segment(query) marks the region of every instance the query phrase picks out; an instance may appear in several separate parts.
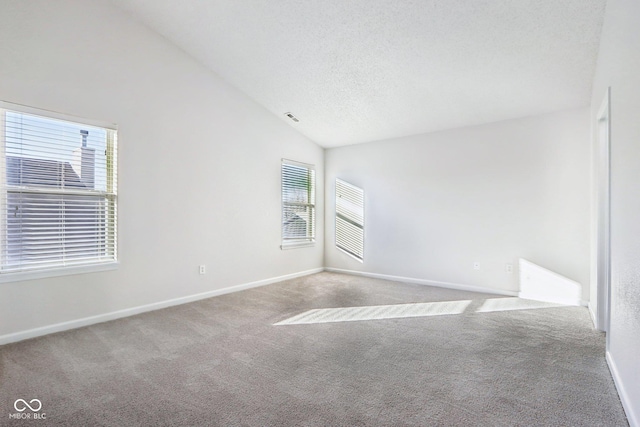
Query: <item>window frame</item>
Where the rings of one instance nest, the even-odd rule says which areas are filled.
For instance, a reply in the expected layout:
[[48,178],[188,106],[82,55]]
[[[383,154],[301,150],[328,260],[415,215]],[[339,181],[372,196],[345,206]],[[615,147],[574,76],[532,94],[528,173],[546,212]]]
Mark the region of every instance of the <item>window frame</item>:
[[[43,109],[8,102],[0,100],[0,162],[4,163],[0,167],[0,197],[7,198],[6,168],[6,115],[6,111],[41,117],[47,119],[70,122],[75,124],[101,128],[108,132],[107,141],[107,163],[111,162],[111,168],[107,167],[107,192],[113,203],[112,211],[113,219],[113,259],[98,260],[81,263],[65,265],[50,265],[37,268],[27,268],[15,271],[4,271],[4,265],[0,265],[0,283],[19,281],[97,272],[115,270],[119,267],[118,250],[118,191],[117,187],[118,163],[118,146],[117,125],[99,120],[88,119]],[[6,227],[7,215],[4,209],[0,209],[0,232],[6,234]],[[5,252],[4,242],[5,237],[0,233],[0,252]]]
[[[362,263],[364,262],[365,246],[365,198],[364,189],[356,186],[342,179],[336,177],[335,182],[335,214],[334,218],[335,222],[334,226],[335,230],[334,243],[336,248],[340,251],[354,259]],[[361,256],[345,247],[339,245],[339,235],[338,231],[339,227],[339,220],[344,222],[345,224],[361,230],[361,237],[362,245],[360,249]],[[361,204],[355,204],[354,200],[347,201],[361,210],[353,218],[349,218],[339,212],[340,205],[339,200],[341,197],[339,190],[339,186],[345,187],[351,194],[351,196],[357,195],[357,198],[361,199]],[[349,241],[353,242],[354,236],[347,236]],[[361,222],[356,221],[356,216],[360,216]]]
[[[317,186],[315,170],[315,165],[282,158],[281,161],[281,244],[280,246],[282,250],[314,246],[316,238],[316,192]],[[307,169],[310,182],[310,187],[309,192],[312,193],[309,197],[309,203],[302,204],[311,210],[311,218],[310,225],[305,238],[287,238],[285,234],[285,209],[287,206],[300,205],[299,203],[294,204],[290,202],[285,201],[285,185],[284,172],[287,165],[299,168],[303,168]]]

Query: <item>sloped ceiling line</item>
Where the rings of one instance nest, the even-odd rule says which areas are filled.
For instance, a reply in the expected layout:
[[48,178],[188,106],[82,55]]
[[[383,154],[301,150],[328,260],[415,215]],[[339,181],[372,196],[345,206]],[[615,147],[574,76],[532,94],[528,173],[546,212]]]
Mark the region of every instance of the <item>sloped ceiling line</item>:
[[[419,1],[353,0],[298,1],[294,0],[109,0],[171,41],[286,122],[323,147],[331,147],[397,137],[539,114],[588,105],[606,0],[423,0]],[[301,120],[296,123],[286,117],[285,112],[291,112]]]

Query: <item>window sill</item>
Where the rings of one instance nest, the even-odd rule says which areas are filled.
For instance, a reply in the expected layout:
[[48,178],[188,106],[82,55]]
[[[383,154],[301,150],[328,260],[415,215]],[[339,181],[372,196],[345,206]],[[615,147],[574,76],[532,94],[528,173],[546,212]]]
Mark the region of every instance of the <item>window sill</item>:
[[283,250],[294,249],[306,247],[310,247],[315,246],[315,241],[303,241],[301,242],[283,242],[281,246],[282,251]]
[[338,246],[336,246],[336,250],[337,249],[344,254],[361,263],[363,263],[363,259],[356,256]]
[[4,283],[20,281],[33,280],[55,277],[90,273],[115,270],[119,267],[119,262],[109,262],[105,263],[65,267],[20,272],[0,274],[0,283]]

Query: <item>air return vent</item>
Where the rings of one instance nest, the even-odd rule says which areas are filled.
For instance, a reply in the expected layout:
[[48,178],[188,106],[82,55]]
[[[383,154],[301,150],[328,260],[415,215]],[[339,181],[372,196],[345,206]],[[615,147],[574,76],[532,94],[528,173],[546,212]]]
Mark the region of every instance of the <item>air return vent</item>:
[[292,114],[291,112],[289,112],[285,113],[286,116],[295,122],[299,122],[299,119]]

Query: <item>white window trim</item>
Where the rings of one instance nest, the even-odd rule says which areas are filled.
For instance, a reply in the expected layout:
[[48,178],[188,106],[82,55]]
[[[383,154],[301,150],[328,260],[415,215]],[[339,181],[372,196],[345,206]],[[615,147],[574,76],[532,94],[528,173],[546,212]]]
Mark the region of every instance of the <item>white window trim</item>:
[[348,256],[356,261],[361,262],[359,263],[364,263],[364,259],[361,259],[352,254],[351,253],[336,245],[335,248],[344,254]]
[[[313,204],[314,210],[314,234],[312,237],[298,240],[291,240],[285,241],[282,232],[282,199],[281,202],[281,243],[280,248],[283,250],[295,249],[315,246],[316,240],[315,231],[317,226],[316,221],[317,216],[315,194],[317,187],[317,179],[314,178],[314,197]],[[281,190],[282,188],[282,165],[285,164],[302,167],[306,168],[315,172],[315,165],[307,163],[292,160],[285,158],[281,158]],[[281,194],[281,200],[282,198],[282,192]]]
[[75,122],[116,131],[118,130],[117,124],[81,117],[68,114],[56,112],[45,109],[32,107],[0,100],[0,109],[5,109],[18,111],[24,113],[37,115],[59,120]]
[[78,265],[67,267],[52,268],[8,273],[4,273],[0,275],[0,283],[5,283],[21,281],[34,280],[56,277],[72,275],[92,273],[116,270],[119,268],[120,263],[117,261],[111,262],[96,263],[84,265]]
[[[334,217],[334,224],[335,230],[334,245],[336,249],[352,258],[360,263],[364,263],[365,234],[364,223],[364,189],[356,186],[346,181],[336,177],[335,182],[335,187],[336,211]],[[337,211],[338,209],[338,181],[342,186],[351,187],[355,191],[362,192],[363,198],[362,211],[363,209],[362,218],[362,222],[361,224],[353,222],[353,225],[356,225],[362,228],[362,254],[362,258],[359,257],[338,245],[338,228],[337,223],[340,216]],[[351,221],[343,217],[342,221]]]
[[315,239],[311,240],[313,241],[301,241],[283,242],[281,245],[281,249],[284,250],[301,248],[306,247],[311,247],[315,246]]
[[[41,269],[27,270],[12,272],[0,273],[0,283],[7,283],[21,281],[34,280],[64,276],[118,270],[120,263],[118,258],[114,261],[100,261],[84,264],[78,264],[69,266],[51,267]],[[0,109],[18,111],[22,113],[31,114],[59,120],[81,123],[95,127],[99,127],[117,132],[118,128],[116,124],[104,121],[96,120],[53,111],[0,100]],[[118,204],[116,204],[116,228],[115,233],[119,236],[118,223]],[[119,162],[118,155],[119,150],[116,148],[116,166]],[[119,253],[116,247],[116,253]],[[4,147],[0,148],[4,151]]]

